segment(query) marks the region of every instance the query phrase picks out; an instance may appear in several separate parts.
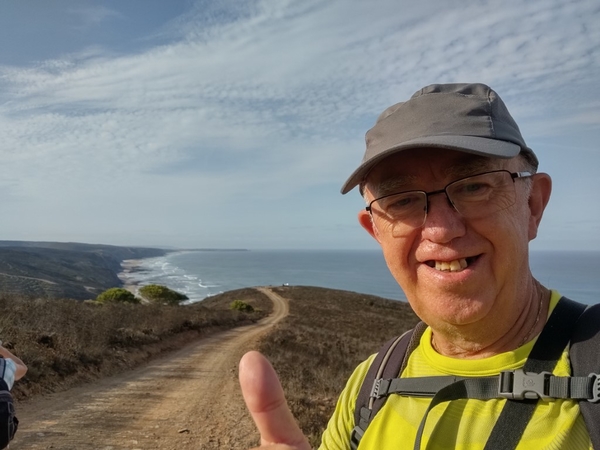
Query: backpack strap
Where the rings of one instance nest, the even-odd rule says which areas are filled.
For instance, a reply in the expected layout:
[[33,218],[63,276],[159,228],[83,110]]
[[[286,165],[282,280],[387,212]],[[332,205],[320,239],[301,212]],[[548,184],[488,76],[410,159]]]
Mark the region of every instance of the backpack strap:
[[383,345],[370,366],[361,386],[354,409],[355,426],[351,433],[350,444],[352,450],[356,450],[369,424],[386,401],[388,397],[373,396],[372,391],[377,381],[382,378],[395,378],[403,371],[407,364],[408,358],[412,352],[419,344],[420,339],[427,326],[424,322],[419,322],[414,329],[409,330],[400,336],[390,340]]
[[[580,318],[577,328],[574,333],[571,340],[570,355],[572,370],[574,376],[586,376],[592,373],[600,373],[600,303],[587,308]],[[580,400],[579,405],[594,449],[600,449],[600,403],[593,403]],[[596,387],[600,395],[600,382]]]
[[6,373],[6,360],[4,357],[0,356],[0,391],[10,391],[8,384],[4,378]]
[[[575,329],[578,320],[586,306],[566,298],[562,297],[557,304],[535,344],[523,368],[527,372],[551,372],[567,346]],[[508,400],[505,405],[499,417],[485,446],[484,450],[491,450],[514,449],[520,440],[525,429],[533,415],[538,399],[521,401]]]
[[[532,372],[525,372],[521,369],[500,372],[498,376],[480,377],[436,376],[384,379],[377,379],[372,391],[372,397],[379,398],[395,394],[412,397],[435,397],[439,392],[435,404],[451,400],[468,398],[485,400],[502,398],[512,400],[541,399],[545,400],[556,399],[568,399],[585,400],[593,402],[600,400],[600,392],[595,392],[594,388],[598,383],[596,375],[575,377],[557,377],[546,371],[538,373]],[[440,390],[445,390],[444,399],[440,398]]]

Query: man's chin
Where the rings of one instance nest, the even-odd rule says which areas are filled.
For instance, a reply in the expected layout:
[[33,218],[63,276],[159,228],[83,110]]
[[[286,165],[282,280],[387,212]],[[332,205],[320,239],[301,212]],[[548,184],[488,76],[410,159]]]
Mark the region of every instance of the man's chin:
[[462,326],[471,324],[482,320],[489,312],[493,303],[492,299],[484,298],[480,295],[475,295],[457,290],[445,290],[431,290],[426,293],[415,298],[409,298],[409,302],[417,314],[422,320],[431,325],[435,323],[444,323],[454,326]]

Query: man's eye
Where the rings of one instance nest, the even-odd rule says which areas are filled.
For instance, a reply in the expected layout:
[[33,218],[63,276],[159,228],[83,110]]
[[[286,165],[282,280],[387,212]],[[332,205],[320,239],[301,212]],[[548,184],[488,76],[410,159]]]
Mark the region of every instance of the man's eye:
[[389,198],[384,207],[386,209],[390,211],[404,210],[412,208],[419,203],[419,196],[415,195],[401,195],[403,196],[391,197]]
[[469,184],[468,184],[463,187],[463,191],[468,192],[476,192],[486,188],[487,186],[482,183],[471,183]]
[[460,186],[456,186],[455,190],[454,195],[469,197],[473,197],[484,196],[488,195],[494,190],[493,186],[488,183],[478,182],[474,182],[470,183],[466,183]]

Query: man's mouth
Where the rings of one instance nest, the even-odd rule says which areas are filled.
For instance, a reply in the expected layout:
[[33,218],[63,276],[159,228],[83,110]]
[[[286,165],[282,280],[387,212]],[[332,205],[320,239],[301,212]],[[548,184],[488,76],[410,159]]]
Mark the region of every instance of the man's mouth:
[[467,258],[462,258],[450,261],[443,261],[431,260],[426,262],[427,266],[434,268],[439,271],[448,272],[460,272],[467,268],[471,264],[475,261],[476,257],[469,257]]

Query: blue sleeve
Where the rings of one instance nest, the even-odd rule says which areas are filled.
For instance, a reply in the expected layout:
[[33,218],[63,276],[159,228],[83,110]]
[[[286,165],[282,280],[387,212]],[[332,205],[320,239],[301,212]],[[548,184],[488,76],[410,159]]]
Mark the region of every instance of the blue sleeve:
[[0,358],[0,373],[3,379],[6,383],[9,390],[12,389],[13,385],[14,385],[16,369],[17,369],[15,362],[11,359]]

